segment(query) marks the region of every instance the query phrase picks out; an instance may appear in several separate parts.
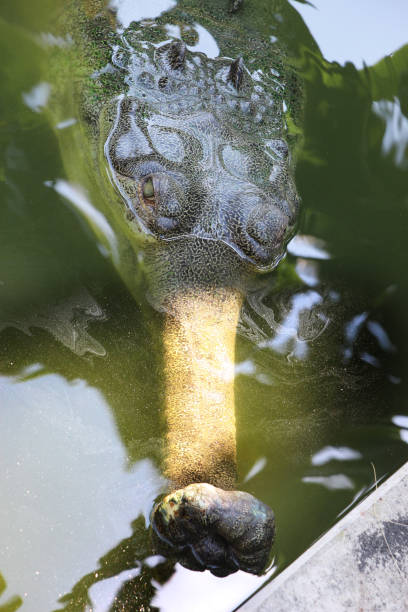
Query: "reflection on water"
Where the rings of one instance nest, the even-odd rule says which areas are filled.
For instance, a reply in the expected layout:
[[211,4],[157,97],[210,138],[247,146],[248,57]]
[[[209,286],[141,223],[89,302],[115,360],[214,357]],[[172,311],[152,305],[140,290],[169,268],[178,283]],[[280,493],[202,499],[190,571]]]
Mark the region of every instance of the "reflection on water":
[[373,101],[372,106],[373,112],[385,122],[385,130],[382,143],[382,151],[384,155],[390,155],[394,150],[394,164],[405,170],[408,166],[406,151],[408,143],[408,119],[401,110],[400,101],[397,97],[392,101],[387,100]]
[[[354,316],[345,324],[345,339],[343,351],[344,359],[346,363],[356,356],[364,362],[375,368],[381,368],[386,360],[388,356],[382,353],[391,354],[397,353],[397,347],[391,341],[386,331],[378,321],[368,319],[370,315],[367,311]],[[363,336],[367,331],[376,340],[375,344],[371,343],[371,351],[363,350],[358,351],[358,338]],[[388,380],[393,384],[399,384],[402,380],[398,377],[388,372]]]
[[298,257],[295,270],[300,279],[307,285],[310,287],[314,287],[319,284],[318,267],[317,263]]
[[[249,307],[244,311],[239,327],[241,335],[257,342],[258,348],[263,349],[268,348],[287,357],[301,360],[307,357],[310,343],[316,341],[330,323],[330,317],[318,308],[321,304],[328,312],[330,309],[331,297],[325,301],[323,296],[316,291],[310,290],[291,295],[288,304],[284,301],[276,301],[270,306],[266,296],[262,292],[249,295],[246,302]],[[253,363],[247,361],[236,366],[236,374],[255,374],[256,369]],[[300,277],[307,284],[309,279]],[[297,272],[299,262],[298,260],[295,268]],[[258,317],[262,322],[257,322]],[[257,377],[259,381],[259,373]]]
[[56,46],[56,47],[65,48],[73,44],[72,36],[68,35],[64,37],[56,35],[50,32],[43,32],[37,36],[37,39],[41,45],[43,45],[47,47],[51,47]]
[[120,590],[122,586],[140,575],[142,569],[138,568],[130,570],[126,570],[112,577],[93,584],[90,588],[88,593],[90,600],[90,604],[93,612],[108,612],[117,600],[117,594]]
[[385,2],[366,0],[329,0],[313,0],[313,2],[303,2],[303,0],[290,0],[292,4],[302,16],[326,59],[340,63],[351,62],[360,69],[364,65],[372,65],[386,55],[390,54],[407,42],[405,27],[408,17],[408,10],[405,0],[392,0]]
[[51,91],[51,87],[49,83],[45,82],[41,82],[33,87],[29,92],[23,92],[22,95],[24,102],[32,111],[36,112],[40,112],[42,108],[46,107]]
[[263,458],[258,459],[249,471],[243,480],[243,482],[247,482],[253,478],[263,470],[267,464],[267,460],[266,457],[261,457]]
[[325,464],[333,460],[342,461],[349,461],[359,459],[363,457],[360,452],[356,450],[346,447],[340,447],[326,446],[314,454],[311,461],[312,465],[320,466]]
[[[29,609],[51,610],[56,599],[64,594],[68,586],[76,582],[94,566],[96,559],[131,533],[129,526],[135,517],[142,515],[147,525],[152,503],[163,487],[163,481],[150,459],[144,459],[129,467],[125,450],[116,430],[110,409],[100,392],[79,379],[69,384],[62,376],[40,372],[24,372],[19,383],[11,377],[0,377],[2,405],[0,416],[2,436],[1,459],[4,477],[0,480],[0,498],[10,503],[0,507],[1,540],[0,567],[24,567],[24,579],[22,583],[17,575],[11,575],[9,579],[11,590],[24,590],[24,599]],[[41,554],[46,546],[47,554]]]
[[343,474],[334,474],[329,476],[306,476],[302,478],[302,482],[307,483],[317,484],[321,485],[329,490],[336,490],[349,489],[354,490],[355,486],[352,480],[347,476]]
[[380,323],[376,321],[367,321],[367,328],[375,338],[382,349],[387,352],[392,353],[396,352],[396,347],[391,341],[387,333]]
[[[194,23],[191,27],[191,31],[195,33],[196,41],[194,45],[187,45],[188,49],[195,52],[202,52],[210,58],[217,58],[220,54],[220,50],[215,39],[208,30],[198,23]],[[173,24],[166,25],[166,30],[170,37],[178,39],[182,38],[181,30],[180,26]]]
[[177,564],[176,570],[170,579],[153,598],[152,605],[164,612],[191,612],[192,608],[196,612],[209,612],[207,611],[221,612],[234,609],[252,593],[259,588],[266,578],[272,577],[276,570],[276,566],[270,568],[265,576],[259,577],[240,572],[227,576],[221,580],[207,572],[203,574],[190,572]]
[[[0,483],[0,568],[8,582],[6,591],[0,578],[1,610],[18,593],[27,612],[60,608],[67,612],[145,609],[228,611],[298,555],[340,516],[375,486],[372,461],[380,480],[408,458],[408,419],[405,412],[407,349],[407,268],[406,149],[407,144],[406,53],[403,48],[385,63],[363,72],[326,63],[319,56],[305,27],[286,3],[272,11],[263,36],[286,37],[300,57],[308,90],[305,112],[304,149],[300,152],[297,179],[305,208],[298,232],[277,272],[265,276],[262,288],[249,295],[241,316],[235,370],[235,382],[240,486],[274,508],[278,526],[274,566],[261,578],[238,573],[222,580],[205,573],[192,573],[151,553],[147,528],[152,502],[165,486],[160,474],[162,389],[157,314],[134,303],[113,272],[106,254],[115,254],[116,236],[107,219],[95,208],[97,193],[67,180],[45,112],[50,92],[44,69],[49,53],[72,44],[55,33],[48,1],[31,5],[21,0],[0,8],[2,103],[0,150],[1,237],[0,248],[0,457],[2,468]],[[381,30],[372,59],[360,35],[357,51],[338,23],[366,5],[317,4],[319,9],[293,2],[302,14],[334,15],[323,28],[329,39],[340,33],[342,47],[327,59],[380,60],[379,40],[387,54],[408,41],[397,38],[405,5],[399,8],[398,25],[387,28],[379,17],[381,9],[393,20],[398,11],[378,2],[365,13]],[[133,16],[152,18],[176,5],[172,2],[116,2],[110,3],[124,28]],[[222,45],[205,16],[191,22],[189,47],[215,56]],[[75,130],[77,117],[67,108],[56,129]],[[166,26],[169,37],[179,35],[179,26],[170,19]],[[354,18],[356,32],[371,32]],[[99,239],[91,238],[87,225],[95,226]],[[325,52],[324,39],[315,36]]]
[[[45,304],[42,310],[38,309],[23,320],[19,319],[4,319],[7,313],[3,312],[3,318],[0,322],[0,331],[12,327],[17,329],[28,335],[32,334],[32,328],[40,328],[49,332],[52,336],[66,347],[78,355],[82,356],[88,353],[100,356],[105,356],[106,352],[103,346],[89,334],[88,328],[91,321],[103,320],[105,316],[104,311],[87,290],[84,286],[77,293],[54,304]],[[21,373],[20,378],[32,374],[33,366],[29,366]]]
[[392,420],[393,424],[400,428],[399,431],[401,440],[407,443],[408,445],[408,416],[402,415],[397,415],[393,417],[392,416]]
[[301,235],[303,234],[298,234],[289,242],[287,249],[289,253],[295,256],[320,260],[325,260],[330,258],[326,245],[324,241],[313,236]]
[[67,119],[62,121],[57,124],[56,127],[58,129],[64,129],[76,124],[77,122],[78,121],[74,118],[69,118]]
[[15,595],[8,597],[8,592],[6,591],[7,587],[7,584],[0,572],[0,598],[5,591],[7,599],[5,603],[1,605],[1,599],[0,602],[0,612],[15,612],[15,610],[19,609],[23,603],[22,597]]
[[[279,332],[273,339],[259,344],[260,348],[269,347],[278,352],[282,353],[286,353],[298,359],[303,359],[307,356],[308,350],[307,343],[299,338],[299,332],[301,316],[304,312],[311,311],[317,305],[321,303],[322,298],[317,292],[311,291],[304,293],[296,294],[292,299],[290,310],[281,324]],[[324,324],[321,330],[313,337],[316,338],[324,331]]]
[[152,19],[156,18],[164,12],[167,11],[176,6],[176,0],[154,0],[154,2],[143,0],[139,0],[135,3],[134,0],[110,0],[109,7],[115,12],[116,18],[122,28],[125,29],[129,26],[132,21],[139,21],[145,19]]
[[103,254],[110,255],[114,263],[118,264],[119,258],[118,253],[117,240],[114,231],[105,217],[90,201],[87,196],[79,186],[70,184],[69,182],[62,179],[57,179],[54,181],[44,181],[45,186],[52,188],[60,195],[67,199],[86,220],[100,239],[99,248]]

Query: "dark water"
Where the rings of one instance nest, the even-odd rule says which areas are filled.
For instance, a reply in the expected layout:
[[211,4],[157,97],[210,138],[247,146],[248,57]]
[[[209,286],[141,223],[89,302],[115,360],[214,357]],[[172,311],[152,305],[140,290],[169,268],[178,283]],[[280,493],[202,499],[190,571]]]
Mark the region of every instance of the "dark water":
[[[43,80],[51,47],[68,43],[54,33],[55,2],[13,0],[0,6],[1,83],[0,88],[0,463],[0,571],[8,585],[0,581],[0,611],[65,609],[70,611],[141,610],[232,610],[267,578],[297,557],[351,505],[374,487],[374,468],[378,480],[387,476],[408,459],[408,411],[406,403],[407,325],[406,321],[408,249],[406,243],[408,220],[408,54],[395,25],[395,53],[381,62],[377,54],[364,69],[364,39],[355,60],[344,65],[324,60],[301,18],[290,6],[281,14],[271,14],[271,37],[287,37],[306,85],[304,140],[297,168],[297,182],[304,204],[298,235],[278,270],[265,278],[264,289],[248,297],[242,317],[236,359],[239,485],[275,508],[278,529],[273,566],[267,577],[257,578],[239,573],[223,579],[174,567],[149,553],[145,528],[152,502],[163,486],[157,461],[162,433],[159,426],[161,365],[155,350],[155,311],[137,306],[75,206],[51,187],[66,179],[55,134],[44,111],[52,85]],[[370,22],[381,19],[382,2],[371,4]],[[214,49],[214,40],[201,30],[201,48]],[[159,12],[169,7],[156,1],[148,9]],[[129,607],[112,606],[118,593]],[[292,2],[307,17],[305,5]],[[335,37],[336,21],[330,22]]]

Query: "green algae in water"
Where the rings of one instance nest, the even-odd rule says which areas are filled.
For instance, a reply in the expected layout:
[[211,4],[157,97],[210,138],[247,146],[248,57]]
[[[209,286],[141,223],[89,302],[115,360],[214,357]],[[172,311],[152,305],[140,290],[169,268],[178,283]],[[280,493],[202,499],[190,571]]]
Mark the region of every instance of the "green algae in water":
[[[174,610],[175,597],[183,600],[186,609],[196,609],[198,596],[208,610],[214,601],[228,611],[261,585],[262,579],[240,575],[222,580],[190,573],[150,555],[145,526],[153,501],[163,487],[158,467],[161,453],[161,365],[158,331],[160,317],[147,305],[141,284],[138,303],[130,295],[80,215],[49,185],[66,178],[54,133],[43,112],[48,93],[44,78],[55,15],[53,4],[13,2],[1,8],[0,189],[1,196],[0,289],[0,398],[2,476],[0,480],[1,572],[7,584],[0,600],[0,608],[22,601],[22,610],[85,610],[90,601],[96,606],[117,596],[117,608]],[[394,116],[403,124],[407,116],[406,47],[365,72],[324,61],[295,11],[288,6],[282,21],[271,15],[271,32],[291,40],[293,57],[306,82],[303,145],[297,168],[297,184],[304,202],[299,234],[313,238],[294,241],[278,271],[264,278],[264,286],[248,298],[242,317],[236,359],[236,390],[240,486],[274,508],[279,533],[273,550],[279,571],[336,521],[338,515],[373,485],[372,461],[380,478],[390,473],[407,460],[406,355],[407,254],[406,156],[400,132],[393,131],[394,141],[384,139]]]

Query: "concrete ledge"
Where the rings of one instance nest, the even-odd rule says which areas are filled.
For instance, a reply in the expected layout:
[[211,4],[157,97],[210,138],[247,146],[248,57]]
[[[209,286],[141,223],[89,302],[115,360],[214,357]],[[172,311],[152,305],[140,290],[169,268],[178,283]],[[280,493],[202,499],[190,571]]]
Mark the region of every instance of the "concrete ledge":
[[408,609],[408,463],[407,463],[341,520],[275,579],[239,608],[239,612],[340,612],[346,610],[361,612],[402,612]]

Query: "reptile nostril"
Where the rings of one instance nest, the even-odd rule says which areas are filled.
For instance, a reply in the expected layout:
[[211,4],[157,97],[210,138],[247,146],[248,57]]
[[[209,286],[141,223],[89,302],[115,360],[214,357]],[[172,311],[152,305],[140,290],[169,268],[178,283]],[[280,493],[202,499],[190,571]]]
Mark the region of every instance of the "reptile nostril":
[[171,198],[162,202],[161,200],[159,203],[159,210],[160,214],[169,217],[173,218],[181,214],[182,210],[182,206],[178,200]]
[[273,210],[262,211],[258,211],[254,214],[250,215],[247,222],[246,229],[250,237],[257,241],[261,245],[267,248],[274,248],[280,244],[284,236],[288,226],[288,218],[278,208],[273,208]]
[[170,217],[164,216],[159,216],[156,220],[156,225],[159,231],[166,232],[168,232],[174,230],[178,227],[179,223],[178,220]]
[[173,198],[169,198],[162,201],[159,199],[157,210],[157,216],[155,222],[155,224],[159,232],[166,233],[176,230],[180,225],[180,220],[182,217],[182,207],[179,201]]

